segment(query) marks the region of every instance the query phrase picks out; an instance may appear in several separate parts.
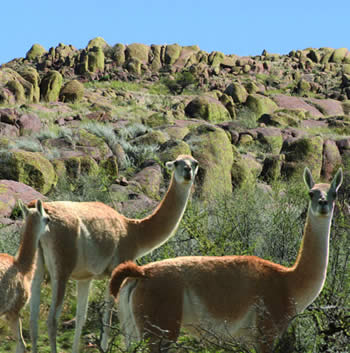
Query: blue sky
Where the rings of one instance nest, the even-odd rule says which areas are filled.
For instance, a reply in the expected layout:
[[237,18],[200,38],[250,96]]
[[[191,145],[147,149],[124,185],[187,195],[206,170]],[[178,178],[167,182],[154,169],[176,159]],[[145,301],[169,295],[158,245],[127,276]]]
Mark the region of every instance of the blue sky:
[[9,1],[3,0],[0,9],[0,16],[2,28],[0,32],[0,64],[17,57],[24,57],[33,43],[39,43],[47,49],[55,47],[60,43],[71,44],[79,49],[84,48],[90,39],[101,36],[111,45],[118,43],[171,44],[190,45],[197,44],[203,50],[210,52],[216,50],[226,54],[249,55],[260,55],[263,49],[273,53],[287,54],[293,49],[328,47],[338,48],[343,47],[350,48],[350,0],[296,0],[292,1],[258,0],[175,0],[171,1],[147,0],[109,0],[101,1],[83,0],[59,0],[55,1],[41,0],[30,1],[26,0]]

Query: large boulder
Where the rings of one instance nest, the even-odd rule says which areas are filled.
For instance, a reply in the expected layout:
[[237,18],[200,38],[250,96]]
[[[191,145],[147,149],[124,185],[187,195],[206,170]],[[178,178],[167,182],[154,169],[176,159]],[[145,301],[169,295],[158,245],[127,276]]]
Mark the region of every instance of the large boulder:
[[22,183],[11,180],[0,180],[0,218],[5,217],[10,217],[13,209],[16,205],[18,199],[20,199],[26,204],[33,200],[38,199],[46,200],[45,196],[35,190],[31,187]]
[[103,51],[101,47],[95,46],[88,50],[88,62],[87,67],[88,65],[88,71],[94,73],[100,71],[104,71],[104,64],[105,56]]
[[0,178],[12,180],[24,183],[32,187],[45,195],[57,182],[57,177],[54,169],[51,163],[39,153],[20,150],[14,150],[12,151],[0,152]]
[[226,133],[223,129],[215,127],[211,125],[200,125],[189,133],[184,140],[190,146],[193,157],[197,159],[200,167],[196,184],[200,187],[196,188],[196,193],[203,199],[207,200],[214,199],[219,196],[229,195],[232,191],[231,174],[231,168],[233,160],[232,146]]
[[189,155],[191,154],[191,150],[189,145],[185,142],[181,140],[173,139],[172,139],[160,145],[159,156],[160,160],[164,163],[168,161],[174,160],[176,159],[178,155],[185,154]]
[[188,117],[193,118],[202,119],[212,123],[217,123],[226,121],[231,120],[231,116],[226,108],[220,101],[213,97],[208,95],[204,95],[194,98],[185,108],[185,113]]
[[40,57],[46,53],[46,49],[42,46],[39,44],[34,44],[26,54],[26,59],[29,60],[34,60]]
[[125,45],[120,43],[118,43],[111,49],[112,55],[111,53],[112,58],[117,66],[122,66],[125,62]]
[[276,110],[278,109],[278,107],[274,101],[269,98],[268,97],[257,94],[250,94],[247,98],[245,105],[253,112],[256,114],[257,119],[261,117],[263,114],[267,114],[272,113]]
[[273,98],[274,102],[278,105],[279,108],[285,109],[298,110],[302,110],[306,112],[312,117],[316,118],[319,117],[323,117],[323,114],[315,107],[305,102],[305,100],[299,97],[282,95],[277,95],[273,96]]
[[2,85],[3,87],[8,89],[13,95],[18,103],[22,103],[26,101],[33,102],[34,90],[33,84],[29,82],[17,72],[10,68],[4,68],[0,70],[0,86]]
[[27,66],[21,70],[20,73],[23,78],[27,81],[32,84],[33,88],[33,101],[34,103],[38,103],[40,99],[40,89],[39,85],[40,79],[39,74],[36,69],[33,68],[33,67]]
[[339,48],[334,51],[330,59],[331,62],[338,63],[342,63],[349,54],[349,52],[347,48]]
[[17,122],[18,127],[19,125],[21,135],[29,135],[35,133],[39,133],[42,129],[42,124],[40,119],[36,114],[32,113],[28,113],[20,116]]
[[128,61],[132,59],[136,59],[142,63],[147,64],[148,62],[149,57],[150,47],[144,44],[134,43],[127,46],[125,52],[127,62]]
[[59,96],[60,101],[73,103],[78,102],[83,98],[84,92],[84,85],[77,80],[73,80],[68,82],[62,87]]
[[289,140],[285,140],[281,151],[285,156],[285,163],[283,164],[281,173],[288,178],[297,176],[299,179],[303,172],[305,167],[308,167],[312,172],[315,179],[320,179],[322,165],[323,151],[323,139],[319,136],[305,136],[303,137]]
[[58,100],[60,91],[62,86],[63,79],[61,74],[57,71],[53,70],[49,72],[43,77],[43,78],[40,85],[41,99],[46,102],[55,102]]
[[174,64],[179,57],[181,52],[182,48],[180,45],[176,44],[171,44],[173,45],[167,45],[165,48],[165,64],[171,65]]
[[257,138],[262,144],[266,146],[266,150],[270,153],[275,154],[279,154],[281,150],[283,142],[283,138],[280,129],[274,128],[258,128],[255,130],[257,134]]
[[234,102],[237,103],[245,103],[247,99],[248,95],[248,93],[244,86],[237,82],[233,82],[235,83],[232,83],[226,88],[225,93],[233,98]]
[[159,164],[153,163],[152,164],[144,168],[139,172],[133,176],[132,181],[136,182],[140,185],[142,192],[151,198],[156,199],[159,197],[160,186],[163,180],[162,172]]
[[88,49],[88,50],[94,47],[98,47],[102,49],[103,50],[107,49],[109,46],[107,42],[101,37],[97,37],[93,39],[92,39],[89,41],[87,46],[86,49]]
[[151,70],[157,72],[162,66],[162,62],[161,58],[162,50],[163,47],[160,45],[153,45],[155,44],[151,45],[151,53],[150,51],[151,64],[150,66]]
[[326,116],[340,116],[344,115],[344,112],[342,102],[338,101],[334,99],[323,99],[309,98],[308,97],[307,102],[315,106],[320,112]]

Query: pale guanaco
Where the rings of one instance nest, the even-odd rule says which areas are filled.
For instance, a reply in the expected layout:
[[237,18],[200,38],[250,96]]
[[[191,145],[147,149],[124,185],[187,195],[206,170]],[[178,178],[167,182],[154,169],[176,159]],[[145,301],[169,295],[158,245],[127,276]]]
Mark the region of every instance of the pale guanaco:
[[29,209],[19,200],[19,205],[25,218],[25,222],[18,252],[15,257],[5,253],[0,254],[0,316],[4,315],[16,338],[16,353],[21,353],[25,352],[25,344],[22,333],[22,328],[20,316],[20,312],[30,297],[30,286],[34,272],[34,262],[37,251],[39,237],[48,229],[49,218],[43,209],[41,201],[39,199],[36,203],[35,208]]
[[253,256],[226,256],[220,257],[198,256],[180,257],[138,266],[130,261],[120,265],[113,271],[110,283],[110,289],[113,296],[118,298],[119,319],[126,336],[127,343],[147,337],[151,352],[166,351],[169,342],[177,340],[181,326],[196,335],[203,329],[253,345],[261,352],[270,352],[276,339],[286,328],[292,317],[301,312],[316,299],[323,287],[326,278],[330,230],[336,196],[343,179],[341,168],[336,174],[331,184],[315,184],[310,171],[306,168],[304,174],[304,180],[309,190],[310,200],[303,237],[297,259],[294,265],[290,268]]
[[[92,280],[104,276],[110,276],[113,269],[119,264],[127,260],[134,260],[150,252],[164,243],[174,234],[181,220],[187,204],[198,167],[198,162],[189,155],[179,155],[176,160],[166,163],[167,167],[173,171],[168,191],[158,206],[151,215],[142,219],[134,219],[126,218],[110,207],[100,202],[44,202],[44,208],[51,218],[50,231],[43,235],[40,241],[41,245],[32,287],[31,314],[30,322],[32,342],[32,352],[37,353],[38,321],[41,285],[44,275],[44,263],[47,267],[50,274],[52,292],[51,305],[47,322],[49,336],[52,353],[56,353],[57,320],[60,314],[67,283],[69,278],[77,280],[77,301],[75,334],[72,352],[78,353],[80,337],[86,317],[90,284]],[[104,328],[102,343],[102,348],[106,350],[108,343],[109,325],[113,300],[107,287],[106,294],[106,305],[103,318]]]

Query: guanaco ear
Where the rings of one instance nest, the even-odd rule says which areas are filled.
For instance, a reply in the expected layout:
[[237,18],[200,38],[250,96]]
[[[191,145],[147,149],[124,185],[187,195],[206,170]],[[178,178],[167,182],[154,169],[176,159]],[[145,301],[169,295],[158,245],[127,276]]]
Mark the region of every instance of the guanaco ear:
[[45,211],[43,207],[42,201],[39,198],[36,202],[36,208],[41,216],[44,216],[45,215]]
[[169,170],[173,170],[174,169],[175,161],[169,161],[167,162],[166,162],[165,166],[166,164],[166,166]]
[[23,217],[27,217],[28,213],[29,215],[29,211],[28,209],[24,204],[21,199],[18,199],[18,205],[21,210],[21,211],[23,215]]
[[305,167],[303,178],[304,178],[304,181],[309,190],[312,189],[315,184],[311,173],[309,169],[310,168]]
[[331,188],[336,192],[337,192],[343,181],[343,175],[342,168],[339,168],[339,169],[333,179],[331,183]]

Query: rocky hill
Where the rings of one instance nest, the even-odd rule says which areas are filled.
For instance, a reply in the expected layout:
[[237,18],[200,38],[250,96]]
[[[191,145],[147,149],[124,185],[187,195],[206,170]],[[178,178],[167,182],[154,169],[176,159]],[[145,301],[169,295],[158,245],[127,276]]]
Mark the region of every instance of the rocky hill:
[[263,187],[279,179],[289,180],[299,175],[307,164],[316,179],[329,180],[337,168],[343,165],[347,174],[350,170],[350,52],[345,48],[336,49],[326,48],[293,51],[286,55],[272,54],[264,50],[261,55],[250,57],[203,52],[198,46],[123,44],[109,45],[101,38],[94,38],[84,50],[61,44],[47,51],[38,44],[34,44],[24,58],[16,59],[0,66],[0,216],[3,223],[7,222],[18,197],[28,201],[40,193],[50,198],[60,180],[74,181],[85,175],[99,178],[109,190],[111,198],[120,211],[131,214],[142,208],[153,208],[164,190],[167,176],[163,162],[173,159],[180,153],[191,153],[201,163],[195,192],[199,198],[208,199],[251,183]]

